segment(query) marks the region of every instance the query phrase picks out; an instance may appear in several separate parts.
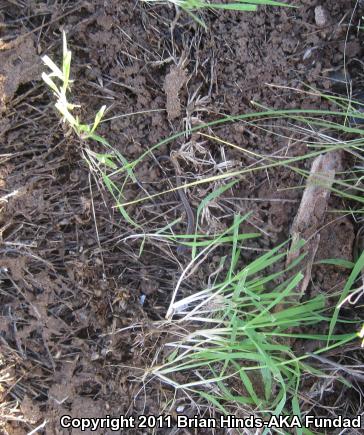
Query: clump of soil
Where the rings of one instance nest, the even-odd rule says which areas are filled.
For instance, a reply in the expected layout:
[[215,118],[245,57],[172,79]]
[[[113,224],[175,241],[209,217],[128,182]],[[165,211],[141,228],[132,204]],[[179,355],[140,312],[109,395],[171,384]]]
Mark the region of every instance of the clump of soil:
[[[113,207],[113,198],[92,175],[82,158],[83,143],[61,125],[53,106],[54,101],[40,79],[41,55],[46,54],[59,61],[61,49],[61,30],[65,30],[73,57],[73,99],[82,105],[80,117],[90,121],[100,106],[106,103],[110,120],[101,125],[99,131],[126,159],[134,159],[159,141],[175,133],[215,119],[222,114],[237,114],[255,110],[252,100],[273,108],[329,108],[328,103],[309,94],[293,92],[291,88],[303,89],[303,82],[326,91],[331,87],[330,73],[342,65],[345,47],[351,47],[346,60],[355,85],[360,82],[362,46],[354,32],[347,32],[351,16],[352,1],[348,0],[338,2],[305,0],[299,9],[263,7],[255,15],[231,11],[206,13],[207,32],[187,14],[176,15],[175,8],[127,0],[96,1],[48,5],[43,2],[31,2],[25,7],[18,2],[9,2],[1,7],[0,88],[0,163],[0,216],[1,234],[0,257],[0,312],[1,366],[0,395],[4,403],[2,429],[6,433],[27,433],[47,420],[46,433],[58,433],[60,415],[88,416],[158,414],[165,411],[173,392],[153,382],[140,386],[141,369],[151,360],[159,339],[147,334],[154,320],[164,316],[170,295],[185,260],[177,256],[175,246],[148,239],[142,250],[138,232]],[[246,230],[260,228],[266,235],[249,247],[259,250],[269,248],[286,239],[299,205],[301,191],[288,189],[301,184],[302,180],[282,167],[242,179],[206,216],[202,230],[207,232],[228,226],[234,213],[254,211]],[[160,156],[182,149],[195,158],[180,163],[185,180],[206,174],[196,162],[209,161],[206,171],[216,174],[219,166],[228,161],[236,165],[250,165],[251,158],[231,149],[224,156],[216,143],[192,135],[159,148]],[[240,124],[215,127],[212,132],[229,142],[262,154],[284,152],[294,156],[305,151],[298,147],[287,148],[286,140],[269,134],[261,136],[253,127]],[[129,213],[148,233],[182,216],[180,228],[182,235],[187,223],[174,193],[127,209]],[[162,171],[154,161],[146,159],[136,169],[139,183],[125,186],[126,199],[144,197],[143,187],[154,194],[174,184],[170,169]],[[206,268],[202,268],[184,284],[186,292],[201,287],[218,264],[218,254]],[[330,238],[323,235],[320,256],[338,246],[332,241],[342,234],[342,225],[330,226]],[[199,186],[186,193],[194,209],[213,187]],[[354,236],[353,224],[348,220],[343,256],[351,261],[350,247]],[[318,4],[326,10],[328,24],[317,23],[315,8]],[[329,291],[334,282],[326,276],[322,281],[322,291]],[[335,270],[334,281],[341,282],[346,276],[343,270]],[[251,259],[257,252],[247,250],[245,260]],[[353,414],[357,397],[352,392]]]
[[10,43],[2,43],[0,47],[0,114],[6,110],[6,103],[13,98],[15,93],[21,84],[22,85],[28,83],[33,80],[39,79],[41,69],[34,42],[32,37],[22,38],[21,36]]
[[166,107],[168,119],[173,120],[181,116],[181,104],[179,98],[179,93],[181,89],[187,81],[186,71],[178,66],[173,66],[168,74],[166,75],[165,80],[164,88],[166,95]]

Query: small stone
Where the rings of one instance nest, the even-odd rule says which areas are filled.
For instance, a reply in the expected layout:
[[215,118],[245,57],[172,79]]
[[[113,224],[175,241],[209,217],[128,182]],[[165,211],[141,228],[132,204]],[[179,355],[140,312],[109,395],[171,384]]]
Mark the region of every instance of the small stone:
[[317,6],[315,9],[315,21],[317,26],[322,27],[326,26],[328,24],[329,20],[329,16],[327,11],[324,7],[320,6]]
[[93,361],[98,361],[96,360],[100,359],[100,356],[97,352],[93,352],[90,358],[92,362]]

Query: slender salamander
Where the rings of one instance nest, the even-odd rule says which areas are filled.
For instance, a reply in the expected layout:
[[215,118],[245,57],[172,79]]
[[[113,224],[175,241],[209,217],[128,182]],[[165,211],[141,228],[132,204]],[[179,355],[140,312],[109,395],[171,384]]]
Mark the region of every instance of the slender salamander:
[[[187,218],[187,224],[186,235],[193,234],[195,225],[195,220],[193,211],[190,205],[182,185],[180,174],[180,169],[176,160],[176,156],[169,156],[165,155],[165,156],[156,157],[158,161],[167,160],[171,162],[173,166],[176,175],[176,179],[177,191],[179,197],[185,210]],[[184,245],[179,245],[177,249],[177,254],[185,254],[188,247]]]

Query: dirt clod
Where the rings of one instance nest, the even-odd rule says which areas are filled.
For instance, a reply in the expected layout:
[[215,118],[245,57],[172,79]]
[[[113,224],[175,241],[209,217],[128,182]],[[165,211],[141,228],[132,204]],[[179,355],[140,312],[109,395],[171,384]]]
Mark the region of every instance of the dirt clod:
[[315,9],[315,23],[320,27],[324,27],[328,25],[330,20],[330,18],[327,10],[322,6],[317,6]]
[[165,78],[164,90],[167,98],[166,107],[168,119],[173,120],[177,118],[181,115],[181,105],[179,97],[179,93],[182,88],[186,82],[187,78],[186,70],[179,66],[172,66],[169,72]]
[[19,86],[35,79],[39,80],[40,70],[40,59],[36,52],[35,44],[31,36],[24,39],[21,38],[20,43],[2,44],[0,47],[0,113],[6,110],[6,104],[14,95]]

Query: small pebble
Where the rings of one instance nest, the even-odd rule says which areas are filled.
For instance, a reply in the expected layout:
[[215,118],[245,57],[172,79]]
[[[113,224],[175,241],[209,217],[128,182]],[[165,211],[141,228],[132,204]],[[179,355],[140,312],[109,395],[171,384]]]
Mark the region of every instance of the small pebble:
[[317,26],[322,27],[326,26],[328,24],[329,20],[329,16],[327,11],[324,7],[320,6],[317,6],[315,9],[315,21]]
[[91,361],[95,361],[99,359],[100,357],[100,355],[96,352],[92,353],[92,354],[90,358]]

